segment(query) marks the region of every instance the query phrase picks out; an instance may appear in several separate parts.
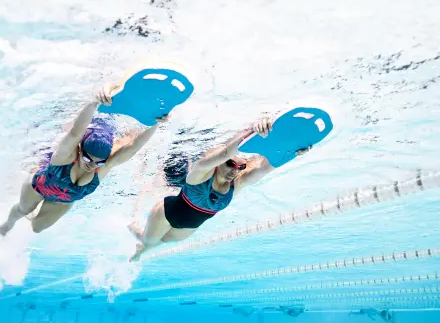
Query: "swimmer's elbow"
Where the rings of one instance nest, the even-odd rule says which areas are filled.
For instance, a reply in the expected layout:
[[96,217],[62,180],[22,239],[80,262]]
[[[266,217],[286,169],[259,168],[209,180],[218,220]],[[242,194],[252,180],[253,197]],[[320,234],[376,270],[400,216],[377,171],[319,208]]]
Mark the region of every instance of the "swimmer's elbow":
[[267,175],[275,169],[267,160],[268,159],[263,159],[262,162],[255,166],[246,173],[243,176],[243,180],[244,186],[253,185],[257,183],[261,180]]

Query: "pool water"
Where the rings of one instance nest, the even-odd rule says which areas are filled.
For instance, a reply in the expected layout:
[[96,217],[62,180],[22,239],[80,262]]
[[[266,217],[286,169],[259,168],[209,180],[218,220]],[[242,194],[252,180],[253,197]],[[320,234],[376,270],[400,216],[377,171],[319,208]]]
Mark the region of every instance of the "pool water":
[[[438,19],[439,1],[331,1],[215,1],[188,0],[122,1],[0,1],[0,183],[1,222],[12,205],[18,201],[21,184],[43,155],[54,147],[85,100],[105,82],[118,82],[127,71],[143,64],[178,64],[196,87],[193,95],[185,104],[175,109],[169,124],[162,126],[145,148],[129,162],[112,171],[95,193],[78,204],[51,229],[34,235],[27,220],[20,221],[7,237],[0,239],[0,322],[221,322],[423,322],[439,322],[440,227],[438,223],[440,173],[437,168],[440,152],[436,138],[440,133],[440,23]],[[126,226],[135,218],[144,224],[149,210],[160,198],[178,192],[178,173],[186,170],[182,160],[195,158],[266,113],[275,114],[297,106],[319,107],[330,113],[335,126],[330,136],[307,154],[278,169],[256,185],[246,188],[228,208],[203,225],[189,240],[162,246],[136,263],[127,262],[136,245]],[[119,134],[142,127],[129,117],[115,116]]]

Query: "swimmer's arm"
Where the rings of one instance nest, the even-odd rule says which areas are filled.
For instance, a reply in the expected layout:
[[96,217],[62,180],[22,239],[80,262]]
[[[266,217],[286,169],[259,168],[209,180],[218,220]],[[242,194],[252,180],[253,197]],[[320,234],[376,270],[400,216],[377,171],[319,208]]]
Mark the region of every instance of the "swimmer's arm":
[[82,110],[76,118],[72,127],[68,133],[64,136],[60,142],[56,151],[52,157],[52,162],[56,164],[58,162],[62,162],[70,157],[76,151],[75,149],[81,141],[84,134],[88,126],[92,120],[94,114],[99,104],[97,101],[86,104],[86,105]]
[[234,181],[236,190],[240,190],[246,186],[255,184],[275,169],[264,156],[257,156],[250,159],[248,163],[249,167],[240,174],[238,178]]
[[71,158],[72,154],[76,154],[76,148],[81,141],[87,129],[93,118],[95,112],[98,107],[101,103],[106,104],[111,104],[111,96],[106,92],[100,91],[93,101],[85,105],[84,107],[75,119],[72,127],[67,134],[63,137],[58,146],[52,157],[51,162],[54,164],[61,164],[67,160]]
[[[266,157],[262,156],[257,156],[252,158],[247,162],[248,166],[245,171],[243,171],[235,181],[237,189],[238,191],[245,186],[256,184],[258,182],[264,177],[275,169],[269,162]],[[296,155],[300,157],[312,149],[312,145],[308,147],[303,149],[296,150]]]
[[156,124],[151,127],[141,132],[136,136],[127,144],[124,145],[115,151],[111,156],[105,165],[105,167],[109,169],[113,167],[117,166],[128,161],[148,142],[158,128],[158,124]]
[[187,176],[187,182],[192,183],[197,183],[201,180],[205,178],[207,174],[211,172],[218,166],[224,163],[229,159],[233,158],[237,154],[240,143],[246,138],[253,133],[253,129],[246,129],[236,135],[226,143],[219,146],[205,153],[201,158],[191,165],[191,169]]

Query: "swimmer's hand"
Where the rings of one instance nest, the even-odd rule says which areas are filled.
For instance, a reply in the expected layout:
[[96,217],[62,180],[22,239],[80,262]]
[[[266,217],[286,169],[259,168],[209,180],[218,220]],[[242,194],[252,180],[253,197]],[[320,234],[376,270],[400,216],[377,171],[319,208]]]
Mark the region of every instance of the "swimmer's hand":
[[308,152],[309,151],[314,147],[312,145],[308,147],[303,149],[300,149],[296,151],[296,156],[301,156]]
[[259,120],[255,122],[252,126],[252,130],[264,138],[266,138],[271,130],[272,130],[273,123],[273,119],[270,117],[264,117]]
[[161,117],[155,118],[156,122],[159,123],[166,123],[168,120],[169,122],[170,116],[169,114],[166,114]]
[[112,97],[118,93],[119,91],[120,86],[118,85],[110,85],[106,86],[102,89],[96,94],[96,97],[99,103],[103,104],[108,106],[112,104]]

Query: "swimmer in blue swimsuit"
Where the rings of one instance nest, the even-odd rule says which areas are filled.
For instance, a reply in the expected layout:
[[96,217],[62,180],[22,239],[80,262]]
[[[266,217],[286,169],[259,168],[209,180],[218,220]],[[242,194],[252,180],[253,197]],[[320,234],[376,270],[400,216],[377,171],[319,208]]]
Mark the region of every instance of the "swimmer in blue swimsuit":
[[[112,168],[127,161],[138,152],[156,131],[158,124],[136,134],[131,134],[122,138],[113,145],[113,132],[108,125],[100,126],[89,125],[93,120],[94,113],[100,104],[111,105],[113,95],[117,93],[118,87],[113,87],[108,91],[101,91],[93,102],[87,104],[76,118],[71,129],[60,142],[55,152],[50,154],[35,173],[23,184],[19,202],[12,207],[7,220],[0,228],[0,235],[6,235],[12,228],[17,221],[35,210],[39,204],[43,202],[37,215],[31,220],[33,231],[38,233],[50,227],[69,211],[75,201],[80,200],[94,192],[102,180]],[[159,124],[167,120],[166,115],[156,120]]]
[[[143,253],[164,242],[184,240],[190,236],[207,220],[226,208],[230,203],[233,197],[245,186],[255,184],[274,169],[264,156],[257,156],[246,160],[237,156],[240,143],[254,132],[264,137],[272,130],[272,119],[266,117],[254,123],[250,129],[237,134],[228,142],[208,152],[201,158],[193,164],[186,178],[186,182],[177,196],[168,196],[154,206],[150,212],[146,226],[143,230],[136,221],[127,227],[140,242],[136,247],[136,252],[129,261],[137,261]],[[297,151],[297,155],[305,153],[309,148]]]

